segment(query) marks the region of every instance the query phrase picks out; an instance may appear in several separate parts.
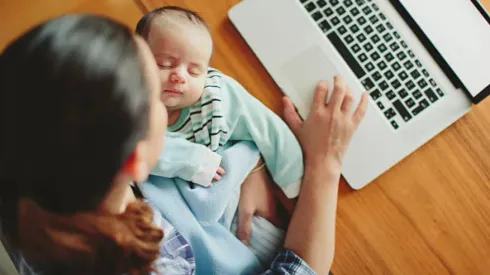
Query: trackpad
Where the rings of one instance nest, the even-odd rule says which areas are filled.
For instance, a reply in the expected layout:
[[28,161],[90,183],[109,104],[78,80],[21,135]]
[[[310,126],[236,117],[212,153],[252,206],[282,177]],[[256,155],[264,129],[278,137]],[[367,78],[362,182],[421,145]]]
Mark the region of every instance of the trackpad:
[[329,99],[333,88],[333,77],[338,73],[336,68],[329,60],[327,56],[318,45],[314,45],[286,62],[281,68],[284,79],[287,79],[290,83],[294,90],[295,91],[285,91],[296,106],[301,116],[305,118],[308,114],[312,100],[314,90],[319,80],[327,80],[329,89]]

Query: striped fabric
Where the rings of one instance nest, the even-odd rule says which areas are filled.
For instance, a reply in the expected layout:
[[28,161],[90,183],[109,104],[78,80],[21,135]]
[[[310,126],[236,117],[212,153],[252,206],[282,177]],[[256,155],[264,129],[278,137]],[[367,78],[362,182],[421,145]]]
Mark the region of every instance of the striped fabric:
[[221,146],[229,139],[229,129],[222,112],[222,104],[220,92],[221,86],[222,73],[214,69],[210,68],[207,73],[207,77],[204,89],[199,101],[190,107],[189,113],[181,127],[173,131],[182,133],[186,139],[194,143],[203,144],[215,152]]

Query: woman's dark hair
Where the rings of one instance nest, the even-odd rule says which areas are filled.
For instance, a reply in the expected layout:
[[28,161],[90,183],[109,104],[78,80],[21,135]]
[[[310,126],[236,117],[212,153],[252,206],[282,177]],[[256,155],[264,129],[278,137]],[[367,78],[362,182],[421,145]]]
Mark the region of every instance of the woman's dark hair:
[[[46,227],[70,223],[69,217],[76,213],[95,210],[111,187],[114,177],[137,144],[147,133],[149,110],[149,92],[135,41],[130,29],[109,19],[90,15],[66,15],[48,21],[30,30],[8,46],[0,56],[0,216],[4,233],[13,240],[26,236],[20,232],[17,210],[19,199],[30,198],[39,208],[40,213],[45,210],[54,215],[46,219]],[[121,238],[106,236],[113,243]],[[97,244],[92,243],[92,249],[97,249]],[[116,222],[119,217],[110,217]],[[94,224],[100,222],[94,218]]]

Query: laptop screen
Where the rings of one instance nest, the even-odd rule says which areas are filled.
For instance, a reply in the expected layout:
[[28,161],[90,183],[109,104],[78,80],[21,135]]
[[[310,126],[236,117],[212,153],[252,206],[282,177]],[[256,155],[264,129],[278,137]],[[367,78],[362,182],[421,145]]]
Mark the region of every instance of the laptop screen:
[[475,0],[399,0],[417,24],[423,31],[454,72],[459,80],[472,97],[474,102],[478,102],[490,94],[490,20],[482,5]]

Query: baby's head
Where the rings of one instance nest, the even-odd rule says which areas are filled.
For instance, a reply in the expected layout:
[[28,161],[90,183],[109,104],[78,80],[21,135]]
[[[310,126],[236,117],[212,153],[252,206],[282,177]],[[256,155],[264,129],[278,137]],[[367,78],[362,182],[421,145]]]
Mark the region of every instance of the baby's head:
[[144,38],[148,43],[151,49],[160,69],[160,77],[162,85],[161,99],[170,111],[180,109],[194,104],[200,97],[203,91],[208,68],[213,49],[213,42],[207,26],[204,20],[195,12],[178,7],[163,7],[154,10],[146,14],[138,23],[135,31]]

